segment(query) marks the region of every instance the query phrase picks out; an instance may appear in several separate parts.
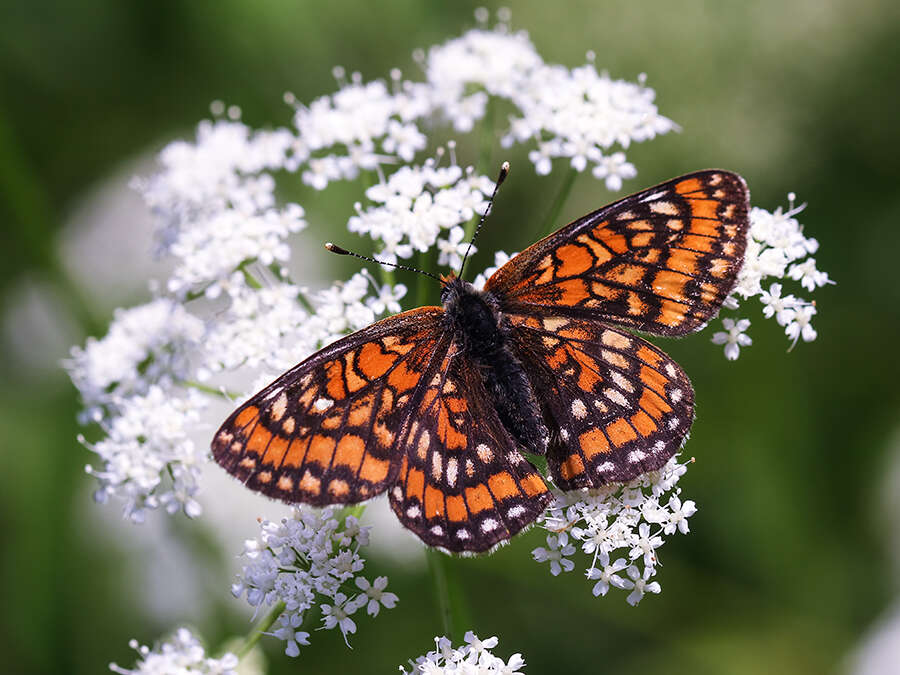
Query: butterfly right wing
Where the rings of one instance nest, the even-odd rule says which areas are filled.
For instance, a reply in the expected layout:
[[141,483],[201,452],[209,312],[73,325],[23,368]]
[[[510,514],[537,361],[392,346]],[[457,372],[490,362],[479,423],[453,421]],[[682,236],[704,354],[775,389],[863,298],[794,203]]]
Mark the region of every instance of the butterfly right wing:
[[443,359],[450,341],[444,329],[444,311],[438,307],[423,307],[384,319],[329,345],[283,375],[236,410],[219,429],[211,445],[215,461],[250,488],[289,503],[302,502],[318,506],[335,503],[353,503],[366,500],[386,490],[398,475],[402,453],[396,449],[423,393],[428,376]]

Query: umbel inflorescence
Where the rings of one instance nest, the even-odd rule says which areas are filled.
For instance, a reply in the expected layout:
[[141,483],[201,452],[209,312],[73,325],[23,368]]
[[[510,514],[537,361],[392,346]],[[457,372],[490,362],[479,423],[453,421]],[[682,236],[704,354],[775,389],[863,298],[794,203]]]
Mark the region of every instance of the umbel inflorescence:
[[[366,186],[346,223],[347,231],[371,238],[374,255],[385,262],[435,261],[437,273],[456,270],[478,217],[495,185],[484,171],[461,162],[453,141],[435,148],[434,138],[481,134],[481,125],[511,153],[523,148],[539,177],[556,170],[589,173],[613,191],[638,174],[626,155],[631,145],[677,129],[658,109],[644,75],[630,83],[596,69],[592,53],[585,64],[574,68],[545,63],[524,31],[512,32],[505,19],[493,28],[482,26],[414,55],[422,74],[411,78],[394,69],[385,80],[366,81],[337,67],[338,90],[304,105],[290,94],[291,124],[276,129],[253,129],[241,122],[239,108],[213,104],[214,118],[200,123],[194,140],[173,142],[159,154],[159,172],[132,182],[156,217],[157,253],[174,263],[170,276],[152,284],[152,299],[142,305],[117,311],[106,335],[74,349],[66,366],[84,401],[83,419],[100,427],[100,437],[83,443],[97,456],[87,470],[97,481],[96,500],[118,502],[129,519],[140,523],[152,509],[201,517],[203,494],[200,467],[210,460],[207,446],[190,435],[197,426],[216,427],[209,403],[224,397],[237,404],[277,375],[338,338],[415,304],[413,294],[384,267],[314,289],[312,279],[293,278],[290,271],[299,251],[318,250],[321,242],[305,233],[308,217],[303,205],[280,198],[275,184],[303,184],[309,201],[335,182],[358,181]],[[319,513],[303,507],[282,523],[264,522],[259,537],[245,546],[246,564],[233,590],[258,610],[282,608],[271,631],[294,656],[307,641],[304,614],[314,607],[322,613],[322,626],[353,634],[355,611],[373,615],[397,602],[383,578],[361,577],[368,530],[338,511]],[[687,520],[697,509],[676,484],[685,470],[685,459],[674,458],[659,471],[599,491],[558,494],[541,521],[548,531],[547,545],[534,550],[535,560],[549,563],[552,574],[572,569],[576,544],[587,556],[586,574],[596,595],[623,588],[631,604],[658,590],[656,552],[669,534],[688,531]],[[765,317],[776,319],[792,342],[813,340],[815,304],[784,293],[789,279],[811,290],[830,282],[811,257],[819,244],[803,234],[792,199],[788,211],[754,209],[743,271],[728,306],[759,296]],[[749,343],[746,320],[725,319],[726,332],[712,336],[731,360]],[[474,279],[477,287],[511,256],[496,251],[495,266]],[[169,643],[197,651],[189,634]],[[500,103],[509,114],[501,120],[493,112]]]

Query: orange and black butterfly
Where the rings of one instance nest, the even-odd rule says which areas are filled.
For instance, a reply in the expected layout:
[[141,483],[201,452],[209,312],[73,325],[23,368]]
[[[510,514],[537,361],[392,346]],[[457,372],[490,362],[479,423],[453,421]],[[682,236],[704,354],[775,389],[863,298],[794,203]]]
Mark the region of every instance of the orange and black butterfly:
[[442,307],[423,307],[389,317],[331,344],[290,370],[234,411],[215,436],[211,447],[216,461],[251,488],[284,502],[318,505],[362,502],[385,491],[400,522],[428,544],[454,553],[487,551],[532,523],[552,499],[546,482],[522,452],[545,455],[553,482],[561,489],[591,488],[627,480],[663,466],[682,446],[693,420],[694,389],[677,362],[628,329],[661,336],[680,336],[702,328],[716,314],[734,286],[744,256],[748,226],[748,192],[743,178],[728,171],[708,170],[685,175],[630,196],[576,220],[515,256],[488,279],[482,292],[455,276],[442,278]]

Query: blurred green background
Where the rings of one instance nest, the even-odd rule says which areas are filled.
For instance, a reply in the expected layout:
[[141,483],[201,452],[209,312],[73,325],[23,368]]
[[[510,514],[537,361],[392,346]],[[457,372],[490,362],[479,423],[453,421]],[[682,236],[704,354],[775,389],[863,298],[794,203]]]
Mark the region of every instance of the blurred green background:
[[[542,536],[534,530],[487,559],[449,561],[474,631],[500,637],[499,655],[524,652],[529,672],[747,673],[900,672],[899,664],[865,671],[857,654],[876,634],[899,654],[898,591],[900,557],[900,394],[898,254],[900,250],[900,124],[900,13],[896,2],[869,0],[722,2],[527,2],[513,5],[513,27],[527,29],[545,61],[576,66],[594,49],[598,67],[629,80],[647,72],[661,110],[683,130],[629,150],[640,176],[626,185],[628,192],[691,170],[717,166],[745,175],[756,205],[774,210],[791,190],[810,205],[800,219],[821,244],[817,265],[839,283],[817,291],[819,340],[785,354],[787,340],[750,305],[754,345],[729,364],[705,334],[662,344],[685,367],[697,389],[698,415],[687,451],[698,459],[680,485],[701,506],[686,537],[673,537],[662,550],[661,593],[631,609],[620,594],[596,600],[578,572],[555,578],[529,558]],[[151,155],[172,138],[190,136],[214,98],[240,105],[251,126],[288,124],[282,93],[290,89],[302,102],[335,90],[330,68],[337,63],[368,78],[386,77],[392,66],[414,74],[413,49],[439,43],[472,26],[475,3],[247,1],[196,2],[103,0],[7,2],[0,7],[0,296],[3,322],[0,368],[0,650],[8,673],[98,673],[111,661],[131,665],[130,637],[147,644],[181,623],[193,625],[214,646],[249,629],[205,526],[180,518],[162,525],[205,574],[186,580],[196,598],[172,617],[148,607],[146,590],[131,572],[144,553],[119,535],[118,507],[91,503],[92,481],[82,471],[91,454],[76,442],[78,397],[58,365],[70,345],[104,332],[114,307],[147,299],[146,278],[122,279],[104,292],[73,274],[70,257],[86,249],[62,245],[88,226],[99,193],[124,190],[130,174],[152,170]],[[373,556],[370,572],[387,573],[401,604],[372,621],[362,616],[350,651],[335,631],[319,632],[296,661],[284,656],[276,640],[264,640],[270,672],[395,672],[397,665],[428,650],[440,628],[427,569]],[[480,248],[518,250],[528,244],[525,226],[544,214],[563,172],[538,180],[521,148],[504,154],[496,150],[494,160],[511,159],[514,168]],[[304,204],[317,222],[345,222],[359,193],[352,187],[304,193]],[[565,207],[564,220],[592,210],[611,199],[599,182],[583,176]],[[114,243],[94,238],[90,244],[100,278],[117,257]],[[117,213],[123,231],[147,220],[125,207]],[[257,512],[234,526],[252,537]]]

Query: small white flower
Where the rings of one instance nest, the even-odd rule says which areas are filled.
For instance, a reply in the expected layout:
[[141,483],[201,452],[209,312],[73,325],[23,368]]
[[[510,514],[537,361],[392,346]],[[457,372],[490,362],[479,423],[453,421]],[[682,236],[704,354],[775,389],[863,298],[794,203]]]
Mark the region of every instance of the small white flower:
[[[462,256],[464,256],[469,246],[468,242],[464,242],[465,233],[462,227],[456,226],[451,229],[447,239],[438,239],[436,243],[439,252],[438,265],[447,266],[458,269],[462,262]],[[472,251],[475,252],[475,247],[472,247]]]
[[802,286],[811,292],[817,288],[833,282],[829,278],[827,274],[816,269],[815,265],[816,263],[815,258],[810,258],[803,262],[792,265],[789,269],[788,273],[791,279],[799,280]]
[[645,593],[651,593],[658,594],[661,590],[660,584],[655,581],[648,583],[649,579],[655,574],[655,569],[649,566],[645,568],[642,575],[636,565],[632,565],[627,568],[627,573],[633,584],[633,589],[626,599],[629,604],[633,606],[637,605],[643,597]]
[[380,610],[381,605],[387,608],[393,608],[398,600],[398,597],[393,593],[385,591],[388,581],[387,576],[381,576],[376,578],[372,585],[367,580],[362,577],[357,577],[355,581],[357,587],[369,598],[365,604],[368,614],[372,616],[377,616]]
[[347,635],[355,633],[357,628],[355,622],[349,617],[358,609],[358,605],[354,602],[350,601],[345,594],[339,592],[334,595],[334,604],[330,604],[324,603],[319,606],[323,615],[322,619],[324,628],[331,629],[339,627],[344,637],[345,643],[349,646]]
[[712,343],[720,345],[725,344],[725,355],[728,360],[736,360],[740,352],[740,348],[752,345],[752,339],[743,332],[751,325],[749,319],[741,319],[736,322],[732,319],[726,317],[723,321],[723,325],[727,332],[715,332],[712,337]]
[[592,590],[593,596],[605,596],[611,586],[619,588],[625,588],[624,581],[617,573],[625,569],[628,565],[627,561],[623,558],[618,558],[610,565],[608,553],[603,552],[598,556],[598,560],[600,567],[593,566],[586,571],[586,575],[588,579],[597,581]]
[[818,333],[811,324],[812,317],[816,315],[817,311],[815,306],[811,305],[797,308],[793,312],[788,318],[788,322],[785,328],[785,332],[788,338],[792,340],[792,348],[801,337],[804,342],[810,342],[816,339]]
[[670,512],[668,517],[668,521],[665,525],[663,531],[667,535],[674,534],[676,529],[683,534],[687,534],[689,531],[688,518],[696,513],[697,509],[694,501],[689,500],[682,503],[680,499],[677,495],[673,495],[670,499],[668,505]]
[[616,152],[609,156],[600,159],[592,170],[593,175],[597,178],[605,181],[607,189],[611,191],[617,191],[621,189],[623,184],[623,179],[629,179],[635,177],[637,174],[635,167],[625,159],[625,154],[621,152]]
[[637,534],[632,536],[631,542],[632,546],[629,554],[631,559],[634,560],[642,557],[645,566],[650,567],[656,565],[656,557],[654,551],[664,543],[662,538],[657,535],[651,535],[650,525],[646,522],[639,525]]
[[552,576],[558,576],[562,570],[571,571],[574,569],[574,563],[565,556],[570,556],[575,553],[575,547],[568,543],[568,537],[567,533],[563,532],[556,535],[552,534],[547,536],[547,548],[541,547],[534,549],[532,552],[534,559],[539,562],[550,562],[550,568]]
[[792,295],[781,297],[782,288],[782,284],[773,282],[768,291],[763,291],[760,295],[760,301],[764,304],[763,313],[766,318],[770,318],[774,316],[779,324],[783,326],[787,324],[792,315],[793,311],[798,305],[800,301]]

